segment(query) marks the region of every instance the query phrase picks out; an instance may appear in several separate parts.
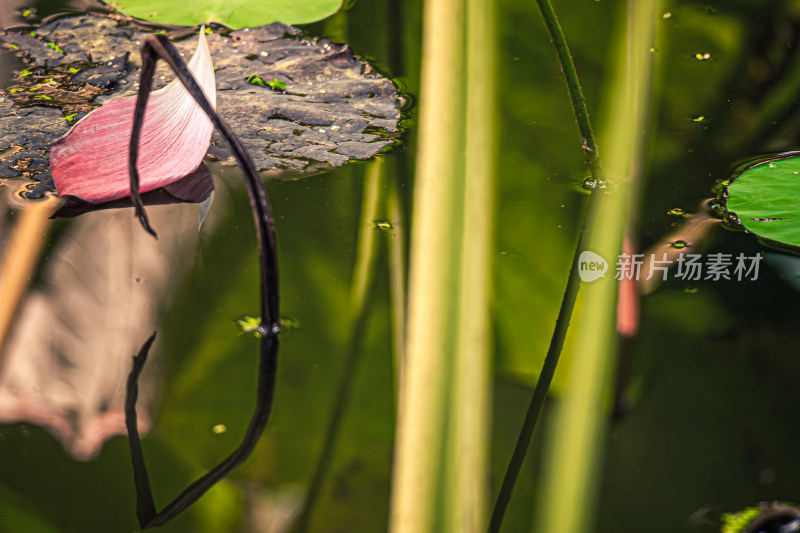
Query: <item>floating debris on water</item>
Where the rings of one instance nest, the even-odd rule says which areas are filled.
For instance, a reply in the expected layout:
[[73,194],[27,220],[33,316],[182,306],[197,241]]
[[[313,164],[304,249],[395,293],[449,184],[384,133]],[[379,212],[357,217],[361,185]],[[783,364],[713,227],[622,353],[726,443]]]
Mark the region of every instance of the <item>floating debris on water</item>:
[[211,429],[213,433],[218,435],[226,432],[228,430],[227,429],[226,425],[222,424],[215,424]]
[[740,230],[744,229],[744,226],[736,213],[728,211],[724,211],[723,220],[727,227],[735,229]]
[[236,323],[243,333],[252,333],[257,338],[261,338],[266,333],[266,329],[262,326],[260,317],[251,317],[246,315],[236,320]]
[[285,332],[289,330],[296,329],[300,328],[300,323],[299,319],[293,317],[287,316],[282,316],[280,319],[280,327],[281,331]]

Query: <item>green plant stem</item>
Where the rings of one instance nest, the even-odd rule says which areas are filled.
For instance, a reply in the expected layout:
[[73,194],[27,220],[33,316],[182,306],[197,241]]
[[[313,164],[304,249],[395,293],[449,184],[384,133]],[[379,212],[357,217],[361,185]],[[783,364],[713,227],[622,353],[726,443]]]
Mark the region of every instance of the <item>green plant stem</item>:
[[586,163],[594,180],[598,183],[604,179],[598,148],[593,132],[585,99],[574,63],[564,34],[550,0],[536,0],[561,64],[579,130],[582,137],[583,148],[586,156]]
[[406,228],[405,219],[398,190],[397,175],[395,171],[389,183],[388,200],[387,198],[389,218],[392,224],[392,231],[387,237],[389,264],[390,292],[390,299],[392,307],[392,330],[394,354],[395,382],[395,392],[396,406],[400,405],[399,393],[403,387],[403,369],[405,365],[405,334],[406,312]]
[[[471,88],[466,79],[466,0],[425,0],[423,10],[422,54],[419,99],[420,105],[409,258],[408,307],[406,326],[406,354],[398,414],[392,483],[389,531],[393,533],[450,533],[453,523],[448,517],[461,500],[462,493],[473,488],[455,484],[451,475],[458,451],[450,437],[455,435],[454,369],[460,322],[462,251],[467,240],[464,233],[465,179],[466,92]],[[470,467],[471,472],[485,472],[484,464]]]
[[465,95],[466,129],[464,148],[463,244],[461,254],[458,320],[454,325],[458,328],[452,367],[451,402],[446,454],[449,485],[445,500],[447,507],[444,531],[456,533],[481,533],[487,520],[488,502],[486,475],[488,467],[490,425],[492,340],[491,291],[495,201],[495,185],[498,89],[496,72],[497,40],[496,5],[490,0],[466,0],[466,81],[469,88]]
[[[618,282],[609,275],[583,287],[581,315],[571,329],[571,367],[552,427],[547,436],[546,451],[536,524],[537,532],[582,533],[592,530],[596,513],[612,391],[613,373],[617,343],[616,314]],[[634,198],[640,188],[639,182],[645,165],[644,158],[651,104],[652,80],[655,55],[649,51],[655,46],[657,21],[661,12],[659,0],[631,0],[621,5],[620,33],[607,86],[606,123],[602,136],[604,151],[603,162],[610,175],[618,178],[612,194],[602,195],[595,212],[590,212],[587,222],[592,228],[590,250],[611,260],[619,254]]]
[[570,321],[580,287],[580,279],[578,273],[580,255],[589,242],[589,227],[586,223],[588,210],[595,209],[596,202],[591,201],[596,195],[592,194],[586,208],[582,211],[580,223],[581,229],[572,260],[569,276],[549,347],[514,449],[493,510],[488,529],[490,533],[499,532],[517,480],[526,456],[538,419],[546,398],[562,351]]
[[322,487],[331,466],[343,419],[347,409],[357,369],[361,359],[362,345],[368,313],[367,299],[374,279],[375,265],[378,253],[376,229],[374,223],[384,202],[382,196],[384,159],[376,159],[369,164],[364,185],[364,196],[350,299],[350,320],[346,344],[347,354],[340,383],[336,392],[331,417],[328,423],[319,457],[303,504],[293,529],[294,533],[304,533],[308,530],[312,514],[318,502]]
[[[492,513],[488,529],[490,533],[499,532],[518,477],[527,454],[535,427],[546,398],[561,354],[580,287],[578,268],[580,253],[586,249],[590,235],[587,212],[596,210],[598,193],[594,190],[581,214],[579,236],[572,260],[566,287],[549,347],[515,447]],[[549,32],[565,77],[570,98],[580,133],[588,167],[595,184],[605,182],[597,144],[594,135],[579,78],[564,34],[557,17],[549,0],[536,0]]]

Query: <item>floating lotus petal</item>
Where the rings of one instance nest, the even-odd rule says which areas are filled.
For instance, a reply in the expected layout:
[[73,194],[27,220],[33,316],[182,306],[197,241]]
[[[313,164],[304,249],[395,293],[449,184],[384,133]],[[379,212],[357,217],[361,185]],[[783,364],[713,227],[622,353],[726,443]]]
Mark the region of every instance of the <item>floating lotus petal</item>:
[[[120,199],[130,195],[128,164],[129,147],[136,96],[114,99],[85,116],[65,135],[52,144],[50,155],[52,173],[58,196],[73,196],[94,204]],[[147,103],[140,143],[139,160],[140,192],[146,192],[168,185],[195,171],[202,161],[209,145],[214,128],[211,122],[177,79],[163,88],[153,92]],[[216,104],[216,93],[214,71],[204,31],[201,30],[197,47],[188,66],[211,103]]]
[[[208,167],[202,164],[192,173],[160,189],[148,192],[141,196],[144,206],[157,205],[166,205],[178,203],[188,203],[199,204],[209,201],[214,190],[213,178]],[[75,217],[88,212],[94,212],[103,210],[133,207],[131,198],[127,197],[112,201],[96,204],[90,203],[75,197],[69,197],[50,218],[68,218]],[[205,213],[201,211],[200,216],[201,220],[205,218]]]

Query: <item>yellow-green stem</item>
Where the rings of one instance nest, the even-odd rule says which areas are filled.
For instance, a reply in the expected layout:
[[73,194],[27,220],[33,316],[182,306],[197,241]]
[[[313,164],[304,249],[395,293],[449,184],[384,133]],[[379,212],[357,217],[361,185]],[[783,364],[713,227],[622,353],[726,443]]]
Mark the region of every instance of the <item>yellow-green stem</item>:
[[407,322],[406,355],[399,409],[390,528],[391,533],[476,533],[484,528],[489,391],[489,296],[493,202],[494,88],[493,64],[494,58],[493,38],[493,3],[486,0],[427,0],[424,8],[423,63],[420,103],[421,107],[410,257],[409,302]]

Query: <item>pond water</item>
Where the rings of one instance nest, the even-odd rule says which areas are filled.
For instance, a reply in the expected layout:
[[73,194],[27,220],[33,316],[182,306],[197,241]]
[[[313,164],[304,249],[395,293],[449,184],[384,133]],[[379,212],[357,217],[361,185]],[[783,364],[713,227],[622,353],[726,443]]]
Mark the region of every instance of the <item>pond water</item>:
[[[118,435],[97,441],[116,429],[130,357],[154,329],[159,333],[143,383],[140,408],[150,429],[143,442],[158,506],[166,503],[236,446],[248,425],[255,395],[258,340],[237,326],[237,318],[258,315],[258,252],[247,198],[236,167],[213,162],[216,190],[211,213],[198,233],[196,205],[186,204],[149,208],[160,238],[157,244],[138,228],[129,209],[90,214],[74,219],[47,221],[48,209],[32,215],[0,187],[0,241],[5,258],[18,227],[29,227],[21,241],[35,247],[20,279],[27,282],[0,363],[0,485],[0,531],[135,531],[135,495],[126,439]],[[266,182],[276,219],[283,319],[294,326],[282,334],[274,411],[252,458],[163,530],[202,532],[282,532],[311,480],[351,351],[359,351],[335,450],[308,531],[384,531],[388,520],[395,410],[397,281],[407,265],[392,254],[406,247],[413,183],[416,107],[411,106],[401,142],[376,161],[356,162],[305,179]],[[642,300],[639,334],[620,354],[620,378],[625,404],[609,427],[595,532],[719,532],[719,516],[769,499],[800,501],[796,385],[800,375],[800,320],[796,257],[777,255],[762,263],[756,280],[681,280],[673,275]],[[665,239],[685,240],[693,254],[774,255],[751,235],[711,224],[700,234],[670,236],[683,219],[669,211],[700,212],[718,180],[728,179],[735,165],[765,153],[797,149],[800,109],[795,104],[800,11],[791,1],[745,1],[710,4],[677,0],[661,15],[653,110],[637,238],[642,254]],[[578,133],[556,59],[534,2],[500,1],[499,107],[501,112],[493,296],[495,364],[491,488],[498,489],[552,331],[566,281],[578,216],[587,196],[579,186],[586,177]],[[413,100],[418,100],[421,2],[357,1],[347,12],[304,28],[308,35],[346,41]],[[619,2],[561,0],[553,2],[561,17],[596,125],[615,121],[602,113]],[[534,488],[542,470],[541,438],[556,408],[570,356],[566,354],[531,455],[521,476],[503,531],[531,531],[540,497]],[[349,312],[360,232],[376,237],[365,321],[353,340]],[[37,3],[39,16],[64,10],[64,3]],[[375,179],[379,198],[374,210],[362,215]],[[9,81],[14,64],[5,53],[3,79]],[[3,23],[20,23],[20,15],[8,12]]]

